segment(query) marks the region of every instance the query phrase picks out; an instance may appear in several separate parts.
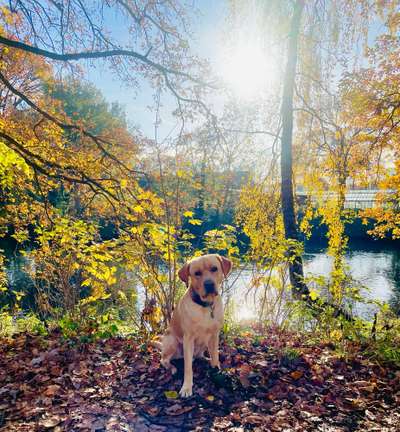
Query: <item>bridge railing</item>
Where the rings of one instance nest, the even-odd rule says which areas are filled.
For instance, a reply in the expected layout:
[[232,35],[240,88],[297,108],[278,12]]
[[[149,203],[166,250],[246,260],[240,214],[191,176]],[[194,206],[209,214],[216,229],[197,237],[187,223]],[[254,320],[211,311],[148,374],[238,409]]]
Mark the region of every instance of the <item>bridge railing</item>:
[[[350,209],[363,209],[374,208],[380,204],[379,194],[395,194],[395,190],[377,190],[365,189],[363,190],[348,190],[345,195],[345,208]],[[337,192],[327,191],[320,194],[311,192],[311,202],[317,206],[320,200],[325,201],[337,197]],[[305,204],[306,200],[310,197],[309,193],[305,191],[296,191],[296,195],[300,203],[301,204]],[[398,207],[400,203],[396,203]]]

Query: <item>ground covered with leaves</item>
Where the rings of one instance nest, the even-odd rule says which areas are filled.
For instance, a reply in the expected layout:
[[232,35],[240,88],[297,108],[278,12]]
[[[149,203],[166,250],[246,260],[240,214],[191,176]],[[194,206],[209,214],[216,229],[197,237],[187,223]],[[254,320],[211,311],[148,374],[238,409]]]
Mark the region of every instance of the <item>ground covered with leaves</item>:
[[266,337],[242,336],[221,343],[222,372],[211,369],[206,360],[196,360],[194,364],[194,396],[187,399],[180,399],[177,394],[182,383],[182,364],[178,363],[178,374],[173,376],[159,365],[159,354],[154,348],[130,338],[112,338],[104,341],[82,344],[63,341],[59,334],[55,333],[45,338],[21,334],[0,343],[0,431],[179,431],[183,430],[210,431],[400,431],[400,371],[393,367],[385,367],[372,362],[358,352],[349,352],[346,358],[338,356],[329,345],[308,345],[292,334],[270,334]]

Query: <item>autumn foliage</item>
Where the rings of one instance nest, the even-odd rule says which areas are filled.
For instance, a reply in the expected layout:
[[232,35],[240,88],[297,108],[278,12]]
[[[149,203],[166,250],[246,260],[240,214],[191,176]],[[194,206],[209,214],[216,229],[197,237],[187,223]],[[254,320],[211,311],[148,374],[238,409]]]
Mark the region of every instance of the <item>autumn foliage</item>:
[[[263,30],[276,29],[271,37],[279,52],[277,69],[286,79],[254,102],[243,102],[212,73],[211,66],[191,51],[191,25],[196,11],[179,1],[59,1],[19,0],[0,5],[0,244],[11,250],[0,250],[0,430],[9,430],[274,430],[395,430],[400,421],[399,402],[400,326],[397,307],[364,296],[364,287],[349,274],[345,258],[349,243],[348,226],[361,219],[371,239],[394,241],[400,238],[400,9],[397,1],[271,1],[262,6]],[[205,361],[195,362],[196,396],[184,402],[177,399],[178,380],[159,365],[159,354],[149,342],[164,329],[185,287],[177,273],[186,259],[210,252],[223,254],[233,260],[235,271],[223,287],[226,315],[221,350],[222,373],[209,368]],[[111,105],[86,77],[87,67],[106,68],[129,90],[151,92],[154,138],[131,124],[119,102]],[[303,274],[304,243],[319,224],[326,229],[327,251],[334,264],[327,278]],[[241,299],[255,299],[251,330],[235,320],[238,304],[233,287],[244,273],[249,277]],[[378,190],[373,205],[365,209],[349,208],[347,197],[349,190]],[[229,2],[229,18],[239,20],[249,11],[246,2]],[[171,106],[172,129],[160,140],[163,108]],[[8,270],[17,257],[25,279],[18,285]],[[372,306],[374,313],[367,320],[356,313],[358,304]]]

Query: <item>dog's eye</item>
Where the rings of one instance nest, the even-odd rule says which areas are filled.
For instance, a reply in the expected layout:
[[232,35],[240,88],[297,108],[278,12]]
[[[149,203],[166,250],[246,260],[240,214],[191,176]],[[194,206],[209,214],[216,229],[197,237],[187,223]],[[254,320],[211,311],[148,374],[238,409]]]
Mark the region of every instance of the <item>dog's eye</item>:
[[201,276],[202,274],[202,272],[201,271],[197,271],[193,274],[195,274],[195,276]]
[[219,269],[215,266],[214,265],[211,269],[211,272],[217,272],[218,270]]

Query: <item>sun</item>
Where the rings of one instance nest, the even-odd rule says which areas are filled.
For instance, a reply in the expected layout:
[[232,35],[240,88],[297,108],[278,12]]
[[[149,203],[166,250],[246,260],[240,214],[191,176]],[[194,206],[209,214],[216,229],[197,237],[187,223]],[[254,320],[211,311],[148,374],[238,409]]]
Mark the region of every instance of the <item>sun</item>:
[[229,49],[225,50],[221,66],[221,72],[222,78],[228,88],[232,91],[234,95],[240,99],[249,100],[261,97],[263,93],[273,86],[277,77],[276,68],[261,45],[254,41],[242,42],[234,46]]

